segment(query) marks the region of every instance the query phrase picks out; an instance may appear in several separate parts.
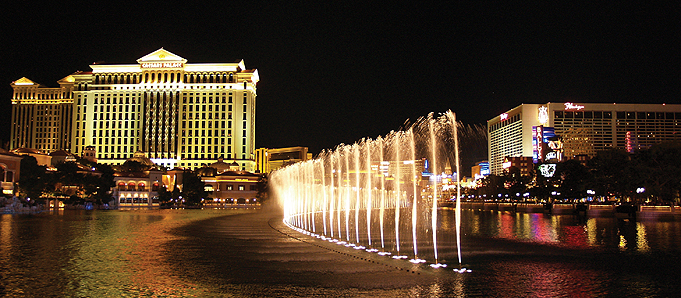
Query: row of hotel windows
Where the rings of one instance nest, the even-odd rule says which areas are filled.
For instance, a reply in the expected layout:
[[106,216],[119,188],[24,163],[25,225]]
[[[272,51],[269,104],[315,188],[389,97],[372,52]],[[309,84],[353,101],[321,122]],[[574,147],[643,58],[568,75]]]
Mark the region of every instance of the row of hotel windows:
[[[116,96],[113,97],[113,100],[109,97],[106,98],[106,103],[104,102],[104,98],[102,97],[100,103],[100,98],[96,97],[95,96],[94,103],[95,104],[136,104],[136,96],[133,96],[132,98],[128,98],[126,94],[125,103],[123,101],[122,95],[119,102]],[[85,98],[84,104],[87,104],[87,98]],[[78,98],[78,103],[80,106],[80,98]]]
[[[96,123],[93,123],[94,127],[92,131],[93,137],[128,137],[128,131],[131,137],[135,137],[139,136],[139,132],[137,130],[123,129],[128,127],[128,122],[123,123],[126,125],[119,124],[119,129],[116,129],[116,122],[112,122],[112,127],[110,130],[108,121],[105,125],[99,125],[102,126],[106,126],[106,130],[104,127],[96,128]],[[225,130],[220,130],[216,122],[214,131],[212,128],[212,122],[209,122],[208,129],[196,130],[182,130],[180,135],[184,138],[189,137],[219,137],[217,136],[226,137],[231,137],[232,133],[231,129]],[[85,137],[86,129],[83,123],[83,130],[80,129],[80,122],[76,122],[76,128],[75,137]],[[56,136],[56,134],[48,134],[38,133],[38,137],[42,137],[52,135]],[[131,122],[131,128],[134,129],[134,122]],[[231,122],[228,122],[228,128],[231,128]],[[47,128],[50,133],[52,132],[52,128]],[[223,122],[221,127],[225,127],[224,122]],[[54,128],[54,132],[57,133],[56,128]],[[210,144],[210,139],[208,139],[208,144]],[[188,144],[192,144],[190,140]]]
[[220,111],[220,107],[222,107],[222,111],[225,112],[227,107],[229,112],[233,111],[232,110],[232,104],[225,105],[221,104],[188,104],[182,106],[182,111],[185,112],[189,111],[190,112],[194,112],[194,110],[199,113],[199,107],[201,107],[201,112],[206,112],[206,108],[208,108],[208,111],[211,112],[213,111],[213,108],[215,108],[215,111]]
[[[222,103],[233,103],[233,92],[228,92],[229,97],[224,93],[215,93],[215,102],[214,100],[213,93],[209,93],[208,97],[204,92],[202,97],[197,92],[195,99],[194,94],[195,93],[183,94],[183,104],[200,104],[213,103],[217,104]],[[111,97],[111,93],[106,93],[106,103],[105,101],[104,94],[95,94],[94,103],[97,104],[136,104],[136,98],[141,97],[141,93],[132,93],[132,98],[130,93],[125,93],[125,102],[123,98],[123,94],[114,93],[113,97]],[[247,104],[247,91],[243,93],[243,104]],[[77,98],[77,104],[81,106],[81,97],[80,94]],[[82,104],[87,105],[87,97],[83,97]],[[116,95],[120,95],[120,99]]]
[[[135,120],[139,118],[139,113],[135,114],[135,110],[133,105],[132,113],[129,113],[127,107],[125,113],[121,110],[117,115],[115,110],[111,114],[107,109],[106,113],[102,112],[93,114],[93,120]],[[216,112],[202,113],[197,113],[193,114],[188,112],[188,119],[193,120],[195,115],[195,119],[232,119],[232,112],[227,113],[223,112],[223,113]],[[77,113],[76,120],[85,120],[85,114]],[[182,119],[185,120],[187,119],[187,113],[182,113]],[[247,116],[245,112],[243,116],[245,120]],[[41,122],[41,119],[37,120]],[[230,110],[231,112],[231,105]]]
[[[117,119],[116,115],[118,114],[114,113],[99,113],[99,119],[98,118],[96,113],[94,114],[93,115],[93,120],[130,120],[135,120],[139,118],[139,114],[129,113],[119,113],[118,115],[118,119]],[[81,120],[80,114],[78,114],[76,120]],[[83,115],[82,120],[85,120],[85,115]],[[133,117],[136,116],[138,117]]]
[[[181,148],[181,152],[184,153],[186,152],[191,153],[213,153],[211,148],[214,148],[214,152],[217,153],[220,151],[220,153],[225,153],[225,147],[215,146],[183,146]],[[231,153],[231,146],[227,146],[227,153]],[[192,151],[192,147],[195,149]],[[185,148],[187,149],[185,152]]]
[[[98,146],[98,153],[132,153],[136,151],[134,147],[124,146]],[[135,145],[132,143],[131,141],[131,145]],[[112,157],[113,159],[113,154]]]
[[[232,119],[232,114],[231,112],[227,113],[223,112],[221,113],[217,112],[213,113],[211,112],[205,113],[201,113],[195,112],[197,113],[182,113],[182,120],[188,120],[201,119],[205,120],[206,119],[212,120],[213,118],[216,119]],[[244,118],[245,120],[246,116],[244,113]]]
[[[205,154],[203,153],[199,154],[198,153],[194,154],[181,154],[180,156],[182,160],[216,160],[220,158],[225,158],[225,155],[222,153]],[[227,159],[231,159],[231,154],[228,154],[226,158]],[[187,166],[191,166],[191,163],[188,163]],[[197,166],[196,162],[193,166]],[[181,166],[184,166],[184,163],[182,163]],[[245,167],[241,167],[244,168],[245,170]]]
[[[225,129],[225,128],[230,129],[232,128],[232,121],[205,121],[200,121],[182,121],[182,129],[189,129],[191,132],[191,129],[207,129],[205,128],[212,129],[213,127],[216,129],[220,128]],[[244,128],[246,128],[245,123],[247,121],[244,121]]]
[[[129,141],[131,145],[135,144],[135,139],[133,138],[99,138],[99,143],[97,138],[93,138],[92,140],[92,144],[95,145],[107,145],[112,144],[112,145],[116,144],[121,145],[127,145]],[[78,143],[75,144],[78,145]]]
[[[62,89],[54,90],[39,90],[38,94],[34,90],[25,89],[27,90],[23,90],[15,91],[13,95],[13,99],[40,99],[44,100],[51,99],[66,99],[70,98],[71,94],[66,92],[63,92]],[[28,92],[32,91],[34,92]]]
[[231,73],[185,73],[177,71],[179,72],[146,72],[143,74],[109,74],[95,75],[94,84],[127,84],[150,83],[178,83],[182,82],[189,83],[235,83],[234,73],[230,72]]
[[[90,87],[86,84],[78,84],[74,90],[75,91],[108,91],[119,92],[129,90],[151,91],[166,92],[183,92],[196,90],[197,91],[203,91],[212,89],[221,90],[230,90],[228,91],[237,90],[235,85],[192,85],[186,84],[180,88],[179,84],[174,86],[170,85],[145,86],[139,85],[118,86],[96,87]],[[248,86],[248,82],[244,82],[243,86],[243,90],[247,90]],[[71,94],[67,94],[67,96],[71,96]]]
[[522,116],[521,114],[517,114],[513,116],[511,116],[499,122],[494,124],[489,127],[489,131],[493,131],[506,126],[507,125],[514,123],[520,120]]
[[[117,186],[117,190],[122,191],[146,191],[148,190],[144,182],[140,182],[136,184],[135,182],[130,182],[126,184],[125,182],[119,182]],[[159,189],[159,183],[153,183],[151,189],[151,191],[158,191]]]
[[[227,184],[225,187],[224,191],[233,191],[234,189],[234,185],[230,184]],[[240,191],[246,191],[246,185],[240,184],[238,185],[237,186],[237,190]],[[257,191],[257,185],[252,184],[250,185],[249,186],[249,190],[252,191]],[[206,184],[206,189],[209,189],[210,191],[214,191],[214,189],[212,185],[208,184]]]
[[[215,103],[212,96],[207,97],[205,96],[201,97],[197,96],[195,101],[193,96],[183,96],[183,104],[213,104],[213,103],[217,104],[222,103],[222,104],[229,103],[233,103],[232,93],[229,93],[229,97],[227,97],[223,94],[221,98],[219,95],[215,97]],[[243,104],[247,103],[247,93],[244,92],[243,96],[244,100]],[[220,99],[222,99],[221,101],[220,103]]]
[[[616,112],[616,119],[665,119],[669,120],[674,119],[681,119],[681,113],[665,112],[623,112]],[[555,118],[570,118],[603,119],[607,119],[612,118],[614,112],[606,111],[577,111],[573,112],[569,111],[555,111],[554,114]]]
[[[130,121],[131,120],[124,121],[118,120],[120,121],[110,121],[102,120],[98,122],[100,123],[99,127],[101,129],[116,129],[117,127],[120,129],[126,128],[135,129],[136,127],[135,123],[137,123],[138,122],[134,120]],[[97,126],[98,121],[94,121],[93,124],[93,129],[98,129],[98,124]],[[83,122],[83,129],[85,129],[85,125]],[[77,126],[78,128],[78,124],[77,122]],[[118,122],[118,126],[116,125]]]
[[[97,158],[104,159],[121,159],[130,158],[129,154],[135,152],[135,148],[131,147],[125,147],[118,146],[118,153],[114,152],[115,149],[114,146],[98,146],[98,150],[104,149],[105,151],[97,153]],[[180,157],[183,160],[215,160],[226,157],[224,152],[218,153],[217,151],[214,153],[203,153],[185,154],[181,154]],[[231,159],[232,155],[230,152],[232,148],[228,148],[227,159]],[[109,148],[111,148],[111,152],[107,152]],[[191,166],[191,162],[186,165]],[[244,157],[242,155],[242,160]]]
[[[113,111],[113,114],[117,112],[117,106],[113,105],[108,105],[104,106],[101,106],[101,108],[98,112],[98,106],[94,106],[94,111],[95,113],[100,112],[107,112],[107,113]],[[136,108],[135,110],[136,105],[123,105],[119,107],[121,108],[118,112],[129,112],[129,108],[131,112],[136,112]],[[123,107],[125,107],[125,111],[123,111]],[[104,109],[104,107],[106,107],[106,111]],[[79,108],[78,111],[80,111]]]
[[39,116],[57,116],[61,114],[58,106],[51,105],[51,106],[42,107],[38,107],[36,113]]
[[[120,197],[120,203],[123,204],[148,204],[149,200],[149,198],[145,197],[138,198],[124,197]],[[154,197],[150,199],[153,204],[159,203],[159,201],[158,197]]]
[[57,133],[36,133],[36,139],[51,138],[55,138],[57,137]]
[[[182,130],[181,134],[182,138],[189,137],[219,137],[217,136],[226,137],[231,137],[232,133],[231,129],[227,130],[209,130],[211,129],[205,130],[206,129],[202,130]],[[191,140],[190,138],[189,144],[191,144]],[[207,142],[210,144],[210,141]],[[217,124],[216,127],[217,129]],[[193,134],[194,131],[194,136]]]
[[[224,145],[225,143],[225,138],[210,138],[210,136],[207,138],[200,138],[201,142],[200,140],[201,145],[217,145],[219,144]],[[192,145],[192,140],[194,140],[193,144],[195,145],[199,145],[199,138],[181,138],[181,143],[182,145],[189,144],[187,145]],[[226,138],[228,146],[232,144],[232,139],[230,138]],[[211,141],[214,140],[214,142]],[[220,140],[220,142],[217,141]]]

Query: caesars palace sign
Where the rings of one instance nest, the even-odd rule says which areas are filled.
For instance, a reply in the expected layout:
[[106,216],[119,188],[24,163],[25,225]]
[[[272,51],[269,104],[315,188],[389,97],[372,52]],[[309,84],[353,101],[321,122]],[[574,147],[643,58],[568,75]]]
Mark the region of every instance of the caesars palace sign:
[[149,68],[182,68],[184,63],[180,62],[146,62],[140,64],[140,67],[144,69]]

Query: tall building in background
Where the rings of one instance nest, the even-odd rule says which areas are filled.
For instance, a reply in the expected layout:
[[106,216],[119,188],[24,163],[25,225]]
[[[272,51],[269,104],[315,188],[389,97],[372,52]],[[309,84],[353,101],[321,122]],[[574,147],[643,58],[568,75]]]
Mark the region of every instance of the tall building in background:
[[23,148],[37,149],[47,153],[57,150],[71,148],[72,137],[71,132],[73,109],[73,76],[68,76],[58,81],[60,87],[50,88],[36,83],[25,77],[11,83],[13,89],[12,104],[12,122],[10,144],[10,149]]
[[93,64],[90,72],[76,72],[59,81],[60,88],[47,88],[24,78],[13,82],[13,126],[10,146],[14,148],[23,147],[39,149],[47,153],[61,149],[81,156],[86,150],[101,163],[120,164],[138,151],[143,151],[154,163],[168,167],[183,167],[192,169],[216,162],[220,158],[237,162],[243,170],[254,171],[256,86],[259,79],[257,70],[247,70],[243,60],[229,63],[187,63],[187,60],[164,49],[160,49],[137,60],[136,64]]
[[681,105],[649,104],[606,104],[602,103],[586,104],[560,103],[547,103],[545,104],[524,104],[510,110],[488,121],[488,152],[491,174],[499,174],[503,173],[503,165],[505,157],[532,157],[535,162],[553,159],[573,159],[585,156],[593,157],[597,151],[618,148],[632,152],[664,141],[681,141]]
[[257,163],[256,168],[256,172],[268,174],[271,172],[292,164],[312,159],[312,154],[308,152],[308,148],[299,146],[297,147],[275,148],[276,149],[262,148],[256,149],[256,159]]

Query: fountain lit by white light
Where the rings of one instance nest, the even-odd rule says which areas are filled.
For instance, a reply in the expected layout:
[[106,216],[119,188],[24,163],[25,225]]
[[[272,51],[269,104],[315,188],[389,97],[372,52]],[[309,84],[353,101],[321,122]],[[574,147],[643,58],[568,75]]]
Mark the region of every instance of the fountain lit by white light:
[[[273,173],[270,182],[284,210],[284,222],[298,231],[330,242],[396,259],[407,259],[414,264],[429,263],[432,268],[445,268],[445,261],[454,262],[453,258],[443,259],[440,254],[437,207],[439,203],[460,197],[458,184],[455,195],[442,189],[441,173],[449,166],[456,165],[457,180],[459,176],[458,132],[455,114],[450,111],[436,118],[431,114],[401,131],[395,131],[374,140],[364,139],[352,145],[341,144],[334,150],[322,152],[316,159],[291,165]],[[457,198],[455,211],[456,229],[456,255],[458,264],[461,268],[460,223],[460,203]],[[464,268],[453,270],[460,273],[471,271]]]

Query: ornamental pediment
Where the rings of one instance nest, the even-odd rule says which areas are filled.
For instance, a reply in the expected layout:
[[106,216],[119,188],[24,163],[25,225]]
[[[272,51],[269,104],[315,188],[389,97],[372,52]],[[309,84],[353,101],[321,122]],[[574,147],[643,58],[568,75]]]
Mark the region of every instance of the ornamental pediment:
[[187,60],[162,48],[155,51],[143,57],[138,59],[137,62],[141,64],[146,63],[179,63],[183,64],[187,62]]
[[69,75],[65,77],[58,81],[58,83],[62,84],[63,83],[71,83],[75,82],[75,77],[74,79],[73,75]]
[[25,77],[23,77],[13,82],[14,85],[36,85],[38,84]]

